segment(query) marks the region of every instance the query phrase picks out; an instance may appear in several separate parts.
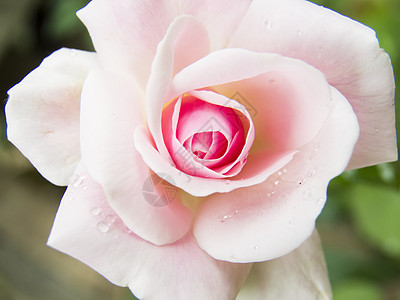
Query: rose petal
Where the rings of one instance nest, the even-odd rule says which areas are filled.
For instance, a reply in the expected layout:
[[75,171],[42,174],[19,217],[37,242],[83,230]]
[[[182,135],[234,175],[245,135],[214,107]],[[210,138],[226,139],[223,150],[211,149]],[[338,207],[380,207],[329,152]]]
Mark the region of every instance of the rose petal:
[[213,50],[226,47],[232,35],[236,30],[252,1],[250,0],[221,0],[217,1],[213,0],[205,0],[201,1],[195,0],[184,1],[180,1],[179,5],[181,14],[187,14],[196,16],[206,28],[210,35],[211,47]]
[[353,148],[358,137],[358,125],[356,117],[349,104],[341,94],[332,88],[332,111],[326,123],[314,141],[303,147],[285,167],[262,183],[258,185],[233,191],[228,194],[213,194],[199,206],[198,214],[194,224],[194,234],[201,248],[217,259],[239,262],[262,261],[279,257],[288,253],[297,247],[311,235],[315,225],[315,220],[323,207],[326,197],[326,189],[329,181],[345,169],[352,153]]
[[[151,64],[158,44],[164,36],[169,26],[176,17],[183,15],[192,15],[197,17],[201,23],[205,24],[210,35],[212,48],[217,49],[225,46],[245,13],[251,1],[247,0],[221,0],[217,2],[210,0],[200,2],[195,0],[187,1],[170,0],[166,1],[154,0],[143,1],[139,0],[122,0],[117,2],[105,0],[93,0],[83,9],[78,12],[78,16],[84,23],[88,29],[96,49],[103,64],[107,69],[125,72],[135,77],[142,86],[146,84]],[[195,34],[192,38],[200,38]]]
[[179,94],[196,89],[207,87],[212,87],[226,96],[231,98],[237,93],[245,95],[246,101],[261,113],[253,117],[257,134],[256,141],[265,141],[271,143],[270,147],[288,150],[298,148],[311,140],[319,131],[329,112],[330,95],[329,86],[321,72],[299,60],[287,58],[274,54],[253,52],[241,49],[224,49],[212,53],[184,69],[174,77],[171,89],[174,93]]
[[141,299],[158,299],[161,294],[163,299],[234,299],[243,283],[250,269],[251,264],[234,264],[215,260],[199,248],[195,240],[190,233],[176,243],[163,246],[155,246],[145,241],[130,231],[108,205],[103,192],[101,186],[92,180],[81,165],[77,170],[76,175],[84,178],[81,187],[69,186],[63,198],[59,209],[48,241],[49,245],[82,261],[104,276],[114,284],[129,287],[135,295]]
[[156,173],[169,174],[165,180],[194,196],[201,197],[216,193],[223,193],[232,191],[238,188],[257,184],[263,182],[271,175],[291,161],[296,151],[287,151],[267,150],[254,153],[251,158],[249,156],[245,167],[238,176],[228,179],[203,178],[186,174],[179,170],[172,164],[165,160],[154,147],[151,142],[146,131],[143,127],[139,127],[135,130],[134,139],[135,147],[140,154],[147,165]]
[[143,122],[140,109],[143,104],[143,94],[133,81],[115,74],[101,71],[90,74],[85,83],[82,94],[81,127],[81,137],[82,157],[90,173],[103,187],[110,205],[129,228],[144,239],[159,245],[173,242],[184,236],[190,228],[192,219],[191,212],[180,203],[181,194],[174,189],[175,194],[173,201],[161,207],[153,206],[148,203],[149,199],[144,192],[146,182],[150,184],[149,179],[152,174],[135,149],[133,142],[133,133],[135,128]]
[[93,0],[86,7],[78,11],[77,15],[87,27],[96,50],[102,63],[106,69],[127,74],[134,77],[143,88],[145,86],[149,75],[151,63],[155,54],[157,45],[164,35],[169,25],[177,15],[177,6],[171,5],[171,1],[147,0],[149,1],[129,0],[122,0],[117,2],[106,0]]
[[[215,178],[222,178],[235,175],[240,171],[241,167],[233,170],[233,166],[245,159],[254,139],[254,128],[252,121],[245,108],[235,101],[210,91],[193,91],[183,97],[180,98],[175,102],[170,103],[163,111],[162,121],[163,123],[163,135],[168,150],[178,169],[188,174],[195,176]],[[190,152],[181,145],[196,133],[211,133],[211,131],[218,132],[223,136],[225,141],[229,144],[226,148],[227,151],[217,159],[213,160],[204,159],[200,160],[191,152]],[[141,155],[147,155],[145,152]]]
[[207,54],[209,50],[209,42],[207,33],[200,23],[194,18],[189,16],[181,16],[172,23],[166,35],[159,45],[153,61],[151,75],[148,82],[146,90],[146,107],[148,128],[152,135],[158,150],[165,159],[170,159],[168,152],[163,141],[161,125],[161,116],[164,103],[170,102],[174,98],[168,98],[167,93],[172,76],[182,69],[181,68],[193,62]]
[[279,53],[283,55],[300,59],[314,66],[324,72],[329,83],[337,88],[347,99],[351,104],[358,118],[360,126],[360,137],[355,149],[349,168],[357,168],[397,159],[394,106],[394,84],[393,73],[389,57],[379,46],[374,31],[364,25],[342,16],[332,11],[305,1],[286,0],[282,1],[264,0],[255,0],[251,5],[237,31],[232,38],[229,47],[244,47],[254,51]]
[[332,299],[332,295],[325,261],[318,233],[315,229],[312,236],[298,248],[292,252],[282,257],[269,261],[253,264],[252,269],[236,300],[269,299]]
[[7,128],[8,139],[23,153],[46,179],[57,185],[67,185],[70,177],[80,159],[79,138],[79,119],[80,95],[83,83],[89,71],[99,67],[96,54],[94,53],[71,49],[60,49],[48,57],[19,83],[9,90],[9,99],[6,106]]

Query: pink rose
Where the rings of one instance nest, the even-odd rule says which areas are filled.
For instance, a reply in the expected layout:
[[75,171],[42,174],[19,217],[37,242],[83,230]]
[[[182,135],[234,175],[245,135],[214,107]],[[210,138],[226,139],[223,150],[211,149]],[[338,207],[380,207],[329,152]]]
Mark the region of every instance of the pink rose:
[[[324,206],[328,181],[345,170],[395,160],[397,156],[394,121],[394,82],[390,58],[380,49],[373,30],[336,13],[303,0],[255,0],[185,1],[93,0],[77,14],[87,27],[96,49],[95,53],[64,49],[55,52],[11,90],[6,109],[9,139],[28,157],[42,175],[55,184],[68,186],[59,208],[48,244],[86,263],[117,285],[128,286],[137,297],[145,299],[234,299],[239,293],[239,299],[313,297],[317,294],[329,297],[329,286],[317,234],[313,234],[316,219]],[[293,290],[280,286],[282,277]]]

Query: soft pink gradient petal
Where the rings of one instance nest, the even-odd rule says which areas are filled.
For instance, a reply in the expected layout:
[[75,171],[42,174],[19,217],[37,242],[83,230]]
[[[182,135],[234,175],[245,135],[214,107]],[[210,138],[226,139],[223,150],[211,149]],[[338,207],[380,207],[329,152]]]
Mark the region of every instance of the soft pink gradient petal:
[[190,210],[183,206],[180,201],[180,194],[178,190],[173,201],[164,207],[155,207],[149,204],[143,194],[144,185],[152,173],[135,149],[133,142],[133,134],[136,127],[142,124],[141,107],[143,103],[143,94],[131,79],[103,71],[90,74],[85,83],[82,94],[81,127],[81,143],[83,160],[93,178],[102,185],[110,205],[130,229],[143,238],[155,244],[160,245],[173,242],[184,236],[190,228],[192,217]]
[[108,204],[101,186],[91,178],[81,164],[74,175],[82,179],[80,186],[74,185],[69,186],[62,200],[47,244],[85,263],[115,284],[122,286],[128,286],[139,299],[159,299],[161,294],[163,299],[234,299],[239,291],[249,272],[252,264],[234,264],[216,260],[200,249],[196,241],[190,233],[175,243],[163,246],[156,246],[143,240],[128,229],[123,222]]
[[317,231],[315,229],[310,238],[303,243],[300,247],[288,254],[282,257],[264,262],[253,264],[251,271],[236,300],[271,299],[312,299],[327,300],[332,299],[332,294],[327,270],[322,247]]
[[157,45],[165,34],[169,25],[178,14],[177,1],[172,1],[148,0],[144,1],[138,0],[121,0],[117,1],[101,0],[93,0],[86,7],[78,11],[77,15],[87,27],[96,50],[102,63],[106,69],[117,72],[121,72],[134,77],[144,89],[150,72],[150,66],[156,51]]
[[232,178],[226,179],[205,178],[188,175],[179,170],[172,164],[165,160],[153,146],[146,130],[142,127],[138,127],[135,131],[134,138],[135,147],[142,157],[146,164],[156,173],[168,174],[169,177],[164,179],[190,194],[197,197],[201,197],[216,193],[226,193],[238,188],[257,184],[264,181],[272,174],[291,161],[296,151],[286,151],[286,152],[271,150],[255,153],[251,157],[248,157],[247,162],[240,174]]
[[174,77],[171,87],[171,93],[181,94],[187,91],[208,87],[214,87],[216,91],[224,93],[226,97],[231,97],[238,93],[243,94],[247,102],[260,112],[254,119],[257,137],[255,142],[270,142],[269,147],[288,150],[297,148],[308,142],[317,134],[329,113],[330,95],[329,87],[324,76],[320,71],[305,63],[296,59],[288,58],[275,54],[254,52],[241,49],[223,49],[212,53],[184,69]]
[[150,74],[150,67],[158,45],[166,33],[169,26],[175,18],[184,15],[193,15],[204,25],[210,34],[212,49],[225,47],[233,33],[237,28],[251,2],[250,0],[225,0],[215,1],[211,0],[203,1],[192,0],[188,1],[168,0],[121,0],[117,2],[106,0],[93,0],[84,8],[78,12],[78,16],[84,23],[88,29],[96,49],[102,62],[109,70],[125,72],[135,77],[141,85],[144,87]]
[[172,23],[166,35],[159,45],[153,61],[151,74],[146,89],[146,103],[147,123],[158,150],[162,154],[165,159],[170,159],[168,152],[163,141],[161,125],[161,116],[164,103],[170,102],[174,98],[168,98],[167,93],[172,77],[183,67],[192,63],[205,55],[209,52],[209,42],[207,33],[200,23],[194,17],[186,16],[181,16]]
[[329,10],[306,1],[290,0],[275,1],[271,0],[254,0],[251,5],[237,31],[233,36],[229,47],[240,47],[259,52],[268,52],[279,53],[285,56],[301,59],[321,70],[326,76],[329,83],[340,91],[351,104],[357,116],[360,126],[360,136],[348,168],[357,168],[379,163],[396,160],[397,156],[394,107],[394,83],[392,66],[388,55],[380,48],[373,30],[357,22]]
[[29,74],[18,84],[8,91],[9,98],[5,108],[7,121],[7,135],[9,140],[24,154],[45,178],[56,185],[67,185],[70,177],[80,159],[79,132],[79,120],[80,98],[82,86],[89,71],[99,67],[96,53],[64,48],[57,51],[48,57],[34,70]]
[[264,182],[258,185],[236,190],[228,194],[213,194],[200,205],[197,217],[194,224],[194,235],[202,248],[215,258],[235,262],[249,262],[269,260],[286,254],[293,250],[306,240],[311,234],[315,225],[315,220],[323,208],[326,197],[326,189],[330,180],[342,172],[347,165],[358,137],[359,129],[356,117],[346,99],[332,87],[332,111],[325,125],[317,136],[312,142],[300,149],[291,162]]
[[226,47],[232,35],[239,25],[248,8],[252,1],[253,0],[221,0],[217,1],[213,0],[204,0],[200,1],[196,0],[180,0],[179,5],[181,14],[187,14],[196,16],[204,25],[209,33],[210,37],[212,51],[214,50]]

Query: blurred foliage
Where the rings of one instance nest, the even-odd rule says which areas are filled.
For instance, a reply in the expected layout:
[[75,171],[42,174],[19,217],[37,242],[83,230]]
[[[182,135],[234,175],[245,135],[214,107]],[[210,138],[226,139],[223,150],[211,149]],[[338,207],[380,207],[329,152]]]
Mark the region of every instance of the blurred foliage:
[[[323,242],[335,299],[342,300],[365,299],[400,299],[400,166],[399,161],[347,172],[333,180],[329,187],[327,204],[317,223]],[[6,91],[40,63],[42,59],[60,47],[67,47],[91,50],[92,46],[87,31],[73,12],[87,4],[90,0],[0,0],[0,90],[2,100],[7,98]],[[393,63],[397,86],[400,79],[400,0],[313,0],[318,4],[334,10],[371,27],[376,31],[382,48],[390,54]],[[0,162],[4,173],[33,178],[48,190],[51,185],[39,180],[39,175],[21,158],[17,159],[13,148],[6,142],[4,115],[0,115]],[[6,288],[11,283],[0,273],[0,299],[6,299],[10,295]],[[127,289],[118,299],[134,299]],[[396,98],[396,112],[400,115],[400,101],[398,92]],[[108,283],[104,280],[100,284],[104,286]],[[41,287],[45,293],[46,289],[44,283]],[[69,295],[76,295],[76,290]],[[105,294],[106,299],[111,294]],[[57,300],[59,295],[53,295]]]

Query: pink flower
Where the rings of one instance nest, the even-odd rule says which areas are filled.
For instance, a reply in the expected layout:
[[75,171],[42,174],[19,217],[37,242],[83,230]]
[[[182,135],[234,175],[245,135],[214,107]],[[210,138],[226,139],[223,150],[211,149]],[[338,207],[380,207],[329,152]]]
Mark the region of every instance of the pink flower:
[[[95,53],[64,49],[55,52],[11,90],[6,109],[9,139],[28,157],[42,175],[54,184],[69,185],[59,208],[48,244],[86,263],[115,284],[129,287],[137,297],[145,299],[234,299],[240,291],[239,299],[292,298],[299,295],[308,298],[319,294],[329,298],[329,286],[317,235],[313,233],[316,219],[324,206],[328,182],[343,171],[393,160],[397,157],[393,109],[394,83],[390,58],[381,50],[372,30],[352,20],[303,0],[256,0],[184,1],[94,0],[77,14],[87,27],[96,49]],[[279,286],[283,277],[287,286],[293,286],[293,290]]]

